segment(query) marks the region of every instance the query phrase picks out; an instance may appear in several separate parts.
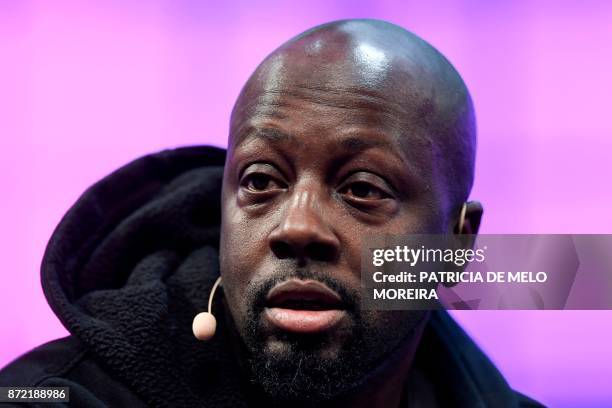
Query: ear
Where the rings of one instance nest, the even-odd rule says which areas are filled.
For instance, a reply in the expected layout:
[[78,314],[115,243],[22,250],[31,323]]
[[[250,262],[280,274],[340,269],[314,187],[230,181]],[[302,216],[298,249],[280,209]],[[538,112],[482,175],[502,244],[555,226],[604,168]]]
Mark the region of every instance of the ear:
[[[456,216],[453,230],[454,234],[449,242],[451,243],[451,248],[457,248],[472,249],[475,243],[483,212],[483,208],[480,202],[476,201],[470,201],[465,203],[466,206],[464,219],[461,231],[459,231],[463,209],[461,208]],[[458,270],[456,265],[449,263],[447,267],[449,271]],[[447,287],[452,287],[456,285],[456,283],[449,284],[447,283],[442,283]],[[463,271],[466,265],[465,266],[458,268]]]
[[463,230],[459,231],[461,212],[461,210],[457,216],[454,231],[459,234],[469,234],[476,235],[479,229],[483,212],[483,208],[481,203],[477,201],[470,201],[466,203],[465,217],[462,229]]

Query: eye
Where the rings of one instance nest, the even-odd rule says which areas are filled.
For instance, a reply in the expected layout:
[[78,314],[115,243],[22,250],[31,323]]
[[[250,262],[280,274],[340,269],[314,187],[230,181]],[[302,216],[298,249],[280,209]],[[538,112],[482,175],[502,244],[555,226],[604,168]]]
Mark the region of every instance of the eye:
[[255,173],[246,177],[246,187],[252,190],[261,191],[267,189],[271,183],[271,178],[267,175]]
[[242,179],[240,183],[241,186],[251,192],[259,193],[260,192],[266,192],[286,188],[284,184],[273,177],[267,174],[258,172],[252,172],[252,173],[245,175]]
[[386,199],[390,199],[395,197],[394,190],[386,180],[376,174],[369,171],[357,171],[345,179],[338,191],[345,196],[345,198],[356,204],[364,205],[368,203],[373,204]]
[[391,197],[385,192],[381,189],[367,182],[361,181],[356,181],[349,184],[342,189],[340,193],[346,194],[355,198],[367,200],[378,200]]

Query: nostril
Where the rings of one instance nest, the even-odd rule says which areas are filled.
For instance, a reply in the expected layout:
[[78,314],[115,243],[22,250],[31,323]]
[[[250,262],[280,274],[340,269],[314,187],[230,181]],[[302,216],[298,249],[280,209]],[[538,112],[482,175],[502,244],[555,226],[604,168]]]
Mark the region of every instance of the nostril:
[[318,243],[314,242],[306,245],[306,255],[310,258],[314,260],[326,262],[331,262],[335,260],[337,253],[336,248],[332,245],[325,243]]
[[287,243],[283,241],[275,241],[270,244],[272,252],[280,259],[292,258],[296,256],[295,252],[291,246]]

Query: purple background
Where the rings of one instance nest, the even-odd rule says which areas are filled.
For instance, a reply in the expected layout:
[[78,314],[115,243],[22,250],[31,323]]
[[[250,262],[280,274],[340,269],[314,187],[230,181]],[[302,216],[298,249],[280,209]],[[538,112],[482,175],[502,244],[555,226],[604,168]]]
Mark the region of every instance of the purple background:
[[[0,2],[0,169],[1,203],[0,366],[42,342],[67,334],[46,304],[39,282],[39,264],[47,240],[61,216],[87,186],[119,166],[140,155],[168,147],[192,144],[225,144],[229,112],[241,86],[259,61],[268,53],[290,37],[314,25],[336,19],[354,17],[382,18],[403,25],[432,43],[456,65],[471,90],[477,109],[479,140],[476,184],[472,196],[483,201],[486,211],[482,233],[612,233],[610,153],[612,145],[612,2],[580,1],[481,2],[473,1],[416,2],[319,0],[250,2],[246,1],[4,1]],[[612,312],[476,312],[453,313],[505,374],[512,386],[553,406],[612,406]]]

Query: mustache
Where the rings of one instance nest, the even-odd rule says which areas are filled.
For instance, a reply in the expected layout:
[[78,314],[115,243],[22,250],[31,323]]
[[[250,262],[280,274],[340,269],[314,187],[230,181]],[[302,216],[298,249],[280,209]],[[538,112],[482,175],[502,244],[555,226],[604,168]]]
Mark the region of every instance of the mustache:
[[263,311],[266,305],[266,298],[269,291],[275,286],[280,283],[290,279],[310,280],[317,281],[324,284],[337,293],[341,298],[342,303],[346,306],[347,312],[355,312],[359,309],[360,301],[360,296],[359,292],[348,288],[344,283],[318,268],[310,267],[301,267],[297,268],[281,268],[274,271],[270,274],[254,279],[249,283],[245,292],[245,296],[252,312],[258,312]]

